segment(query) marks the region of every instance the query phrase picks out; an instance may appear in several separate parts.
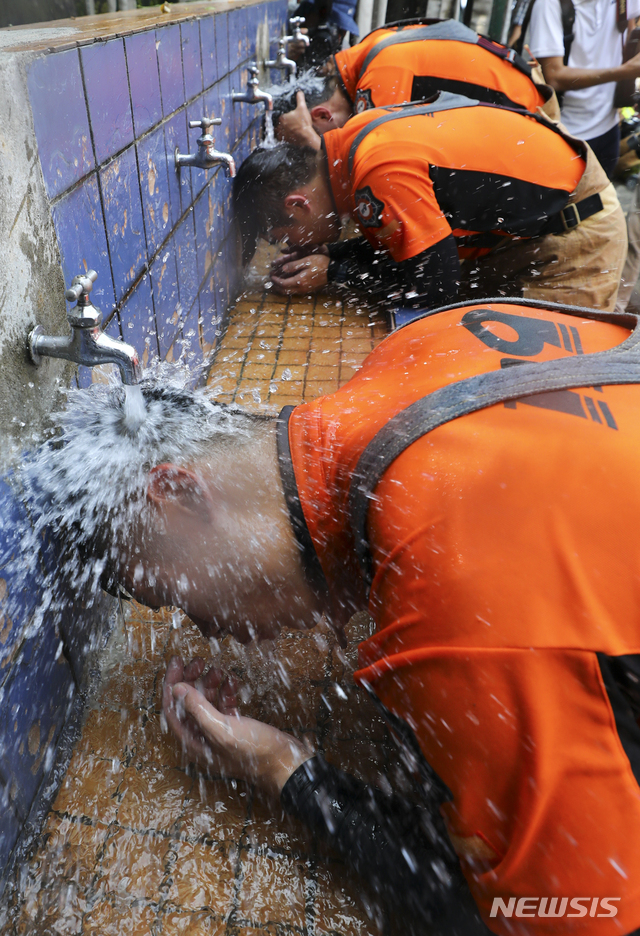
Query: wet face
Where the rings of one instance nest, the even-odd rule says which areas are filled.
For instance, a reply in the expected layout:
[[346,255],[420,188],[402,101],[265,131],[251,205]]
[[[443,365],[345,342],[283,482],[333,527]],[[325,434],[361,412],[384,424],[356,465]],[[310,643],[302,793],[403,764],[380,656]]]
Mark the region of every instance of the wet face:
[[150,473],[146,508],[122,568],[122,583],[134,598],[151,607],[171,605],[180,607],[198,626],[206,638],[230,633],[241,642],[274,638],[283,626],[302,629],[313,626],[316,621],[306,596],[299,594],[291,577],[296,558],[287,541],[289,522],[265,495],[266,510],[247,509],[246,479],[226,478],[222,485],[207,476],[207,471],[160,465]]

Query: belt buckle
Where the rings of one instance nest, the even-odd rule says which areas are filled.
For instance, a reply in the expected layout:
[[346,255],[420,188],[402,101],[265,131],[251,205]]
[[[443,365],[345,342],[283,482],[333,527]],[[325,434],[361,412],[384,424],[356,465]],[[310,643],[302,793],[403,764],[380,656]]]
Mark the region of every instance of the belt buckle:
[[[576,204],[570,204],[561,211],[561,219],[564,230],[569,231],[573,229],[579,225],[581,220]],[[564,213],[571,210],[572,209],[573,213],[568,219]]]

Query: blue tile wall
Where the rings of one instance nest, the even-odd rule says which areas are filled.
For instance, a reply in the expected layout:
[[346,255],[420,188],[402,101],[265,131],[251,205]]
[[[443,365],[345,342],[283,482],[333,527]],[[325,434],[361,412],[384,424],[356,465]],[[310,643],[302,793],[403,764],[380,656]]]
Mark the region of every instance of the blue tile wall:
[[178,24],[161,28],[156,30],[156,41],[162,100],[164,115],[168,116],[183,104],[185,99],[182,65],[180,27]]
[[133,141],[134,135],[131,106],[123,39],[115,39],[102,43],[97,43],[81,48],[81,55],[89,114],[94,144],[96,161],[100,163],[121,150]]
[[199,25],[197,21],[189,21],[180,25],[185,96],[187,100],[201,93],[203,89],[200,35]]
[[[213,128],[217,149],[233,153],[238,164],[248,155],[259,136],[263,107],[230,103],[231,92],[246,89],[248,62],[255,56],[258,27],[267,22],[270,37],[278,35],[286,21],[285,0],[276,0],[204,16],[196,16],[125,37],[95,43],[76,51],[51,54],[35,62],[29,79],[39,148],[53,203],[54,217],[66,280],[85,266],[98,268],[99,278],[95,294],[107,315],[116,307],[124,339],[133,342],[146,362],[166,357],[191,314],[199,291],[207,296],[199,306],[202,353],[208,354],[240,280],[235,245],[229,244],[232,184],[223,169],[175,171],[174,152],[195,153],[201,130],[188,128],[188,122],[206,115],[220,117],[223,125]],[[89,142],[76,167],[77,151],[50,133],[62,104],[49,91],[63,68],[73,100],[80,137],[90,129]],[[83,98],[81,64],[85,90]]]
[[110,162],[101,170],[99,175],[103,199],[105,223],[111,260],[111,265],[116,295],[116,302],[120,300],[131,284],[136,280],[147,260],[147,254],[135,147],[130,147]]
[[103,212],[96,174],[90,174],[81,185],[62,195],[52,208],[53,218],[60,250],[65,284],[69,284],[75,275],[84,270],[94,268],[99,274],[92,293],[92,300],[106,313],[114,306],[115,299]]
[[137,138],[156,124],[162,117],[162,103],[161,99],[155,35],[153,30],[124,38],[135,133]]
[[[171,206],[170,185],[166,159],[164,127],[158,126],[137,143],[140,186],[148,252],[153,254],[160,246],[171,229]],[[176,189],[176,196],[179,205],[179,198]],[[178,207],[176,217],[180,216]]]
[[89,125],[77,50],[71,50],[36,60],[28,74],[28,86],[31,99],[36,136],[39,143],[39,153],[47,194],[52,198],[86,175],[94,167],[94,157],[91,143]]

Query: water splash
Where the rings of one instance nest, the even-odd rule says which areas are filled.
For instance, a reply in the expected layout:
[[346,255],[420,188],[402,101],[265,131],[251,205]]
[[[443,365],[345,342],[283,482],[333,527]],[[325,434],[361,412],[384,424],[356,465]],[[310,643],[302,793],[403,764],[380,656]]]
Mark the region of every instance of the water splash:
[[272,111],[266,110],[264,117],[264,137],[262,143],[262,147],[266,149],[271,149],[275,147],[276,143],[273,124]]
[[142,391],[140,387],[136,385],[134,386],[125,386],[125,395],[123,411],[123,424],[128,433],[133,434],[137,433],[146,419],[147,411]]

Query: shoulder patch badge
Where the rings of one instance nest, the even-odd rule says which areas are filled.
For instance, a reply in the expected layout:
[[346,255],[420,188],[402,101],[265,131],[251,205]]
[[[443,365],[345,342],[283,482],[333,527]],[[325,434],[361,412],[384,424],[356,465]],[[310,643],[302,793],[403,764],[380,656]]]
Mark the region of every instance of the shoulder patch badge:
[[375,107],[374,103],[372,99],[372,94],[370,89],[358,89],[355,97],[354,110],[357,115],[367,110]]
[[360,223],[365,227],[374,228],[380,227],[382,223],[382,214],[384,210],[384,203],[375,197],[370,187],[366,186],[356,191],[354,197],[356,210],[358,213]]

